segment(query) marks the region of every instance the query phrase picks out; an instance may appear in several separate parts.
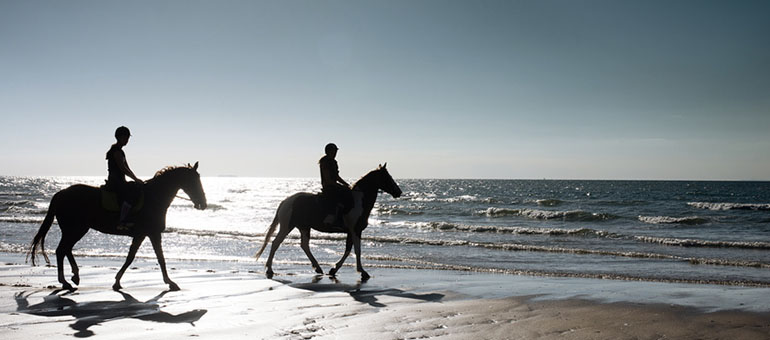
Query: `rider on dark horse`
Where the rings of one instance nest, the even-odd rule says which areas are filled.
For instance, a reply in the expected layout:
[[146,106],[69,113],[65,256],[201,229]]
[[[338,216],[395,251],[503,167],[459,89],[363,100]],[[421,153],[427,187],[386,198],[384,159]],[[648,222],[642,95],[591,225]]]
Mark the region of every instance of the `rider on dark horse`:
[[324,220],[324,224],[332,225],[339,220],[340,213],[344,213],[352,207],[353,202],[350,186],[345,180],[340,177],[339,172],[338,164],[335,158],[337,154],[338,148],[334,143],[330,143],[325,146],[325,155],[319,161],[322,189],[322,196],[329,213]]
[[[120,126],[115,132],[116,143],[112,145],[106,155],[108,166],[108,178],[106,182],[105,189],[116,193],[118,197],[118,201],[122,203],[120,210],[119,230],[126,230],[130,229],[131,225],[127,220],[130,210],[136,205],[140,195],[142,182],[133,172],[128,165],[124,151],[122,149],[128,142],[131,135],[129,129],[124,126]],[[127,176],[136,182],[127,182],[125,178]]]

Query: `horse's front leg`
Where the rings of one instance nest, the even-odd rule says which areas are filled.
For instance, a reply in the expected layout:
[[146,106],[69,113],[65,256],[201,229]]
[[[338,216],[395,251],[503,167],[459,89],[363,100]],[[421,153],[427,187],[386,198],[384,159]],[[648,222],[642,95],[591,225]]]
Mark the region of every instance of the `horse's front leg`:
[[122,289],[120,282],[121,279],[127,269],[133,261],[138,250],[144,240],[145,236],[141,235],[142,236],[135,236],[133,239],[125,262],[121,269],[118,272],[115,278],[115,282],[113,286],[113,290],[118,290]]
[[335,267],[330,270],[329,275],[331,276],[335,276],[337,271],[341,268],[349,255],[353,245],[352,237],[349,233],[346,239],[346,245],[344,253],[341,259],[336,263]]
[[159,265],[160,265],[164,282],[169,285],[169,289],[172,291],[177,291],[181,288],[169,278],[166,267],[165,259],[163,254],[162,245],[162,240],[161,233],[157,233],[149,236],[157,258]]
[[363,268],[361,260],[361,241],[360,234],[352,231],[351,235],[355,252],[356,258],[356,265],[357,271],[361,273],[361,277],[362,281],[369,280],[370,276]]
[[357,271],[361,273],[361,279],[364,281],[368,280],[370,276],[363,268],[361,260],[361,232],[366,225],[362,225],[361,228],[356,228],[359,223],[356,223],[357,216],[354,218],[350,218],[346,219],[346,224],[348,227],[348,237],[352,239],[353,246],[355,251],[356,259],[356,265]]

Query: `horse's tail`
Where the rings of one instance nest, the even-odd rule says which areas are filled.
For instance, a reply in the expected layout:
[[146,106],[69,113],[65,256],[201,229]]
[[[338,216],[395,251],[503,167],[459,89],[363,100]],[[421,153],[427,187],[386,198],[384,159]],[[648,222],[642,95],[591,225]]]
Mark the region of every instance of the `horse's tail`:
[[[265,239],[263,244],[257,252],[255,256],[258,260],[266,248],[272,235],[275,231],[276,227],[279,225],[281,220],[289,222],[287,221],[289,220],[281,217],[286,216],[291,213],[291,204],[286,203],[294,200],[286,199],[280,203],[275,215],[275,216],[266,233]],[[284,209],[288,209],[288,211],[284,211]]]
[[36,253],[38,246],[47,264],[51,263],[44,249],[44,243],[45,237],[51,226],[52,226],[56,211],[56,207],[59,195],[57,192],[53,197],[44,220],[34,238],[27,256],[27,261],[31,258],[33,267],[36,263]]

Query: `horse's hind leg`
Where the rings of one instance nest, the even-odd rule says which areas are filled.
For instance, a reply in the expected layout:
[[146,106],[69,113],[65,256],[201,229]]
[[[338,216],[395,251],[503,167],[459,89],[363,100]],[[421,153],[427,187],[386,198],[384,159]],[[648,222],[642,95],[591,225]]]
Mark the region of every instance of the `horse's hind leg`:
[[60,243],[56,250],[57,266],[57,271],[58,281],[62,284],[62,288],[68,290],[74,290],[73,286],[69,283],[65,279],[63,267],[64,263],[64,258],[68,255],[66,255],[69,250],[65,247],[67,246],[61,242]]
[[275,253],[280,245],[293,228],[288,226],[288,224],[281,223],[281,227],[278,234],[276,236],[271,245],[270,253],[268,258],[266,262],[266,269],[267,267],[266,275],[268,278],[272,278],[274,274],[272,267],[272,263]]
[[85,231],[73,229],[69,223],[60,223],[60,228],[62,233],[62,237],[56,250],[58,280],[62,285],[62,289],[74,290],[73,286],[68,282],[66,280],[64,274],[64,258],[67,257],[72,268],[73,280],[77,285],[79,282],[79,270],[72,254],[72,250],[76,242],[80,240],[85,233]]
[[78,234],[72,234],[70,240],[71,246],[70,244],[69,251],[67,251],[66,256],[69,261],[73,275],[71,279],[78,286],[80,282],[79,273],[79,268],[75,260],[72,250],[75,244],[87,233],[88,229],[85,229],[76,233]]
[[313,268],[317,274],[323,274],[323,271],[317,261],[312,254],[309,247],[310,232],[310,228],[304,229],[300,227],[301,237],[301,247],[307,256],[310,261]]

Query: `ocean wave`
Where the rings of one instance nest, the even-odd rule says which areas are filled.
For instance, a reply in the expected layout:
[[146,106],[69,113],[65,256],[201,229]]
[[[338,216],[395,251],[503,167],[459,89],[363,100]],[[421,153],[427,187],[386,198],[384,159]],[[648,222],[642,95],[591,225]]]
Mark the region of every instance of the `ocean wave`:
[[20,200],[22,201],[0,201],[0,212],[15,213],[29,209],[30,206],[34,207],[34,201]]
[[203,237],[214,237],[237,238],[257,238],[265,236],[263,233],[253,233],[233,231],[200,230],[169,227],[168,226],[165,230],[166,233],[174,233],[182,235],[187,235]]
[[594,222],[610,220],[617,218],[617,216],[601,213],[594,213],[581,210],[561,211],[538,210],[534,209],[525,209],[521,211],[521,215],[529,218],[536,219],[547,220],[560,219],[566,221],[573,221]]
[[522,210],[518,209],[498,208],[490,207],[490,208],[478,212],[479,215],[485,215],[491,217],[497,217],[516,216],[520,216]]
[[728,210],[770,210],[770,204],[746,203],[722,203],[700,202],[689,202],[688,205],[697,208],[701,209],[721,211]]
[[680,217],[658,216],[638,216],[639,221],[650,224],[674,224],[697,225],[704,224],[709,222],[710,220],[706,218],[696,216]]
[[41,217],[23,216],[0,216],[0,222],[15,223],[33,223],[38,224],[43,222],[43,218]]
[[406,215],[410,216],[415,215],[422,215],[425,213],[424,212],[412,210],[396,208],[383,207],[379,207],[377,210],[380,215]]
[[560,236],[564,235],[571,236],[596,237],[613,237],[617,235],[609,232],[587,228],[564,229],[556,228],[535,228],[515,227],[493,226],[473,226],[457,224],[445,222],[430,222],[425,224],[426,227],[433,229],[445,231],[456,231],[465,232],[488,233],[514,234],[525,235],[541,235]]
[[490,197],[481,197],[477,195],[462,195],[451,197],[439,197],[434,194],[413,194],[409,195],[405,195],[402,199],[407,201],[416,202],[426,202],[428,203],[433,202],[456,203],[477,203],[500,204],[505,203],[504,201]]
[[0,207],[13,206],[19,206],[31,204],[35,203],[33,201],[25,200],[22,200],[18,201],[0,201]]
[[476,214],[492,217],[520,216],[540,220],[554,220],[558,219],[573,222],[598,222],[610,220],[617,218],[615,215],[603,213],[594,213],[581,210],[560,211],[531,209],[519,209],[497,208],[492,207],[478,212]]
[[734,241],[716,241],[692,239],[666,238],[661,237],[639,236],[635,236],[636,240],[649,243],[656,243],[671,246],[694,247],[705,247],[728,248],[757,249],[763,249],[767,250],[770,249],[770,242],[756,242]]
[[555,253],[559,253],[583,255],[609,256],[650,259],[682,261],[694,264],[728,266],[762,268],[770,268],[770,263],[766,263],[753,261],[738,261],[722,259],[698,258],[656,253],[625,251],[556,247],[534,245],[515,243],[502,243],[476,242],[464,240],[431,240],[412,238],[401,238],[382,236],[377,237],[367,237],[366,240],[383,243],[414,244],[430,246],[465,246],[507,251],[521,251]]
[[535,201],[538,205],[551,207],[558,206],[564,203],[564,201],[556,199],[540,199]]

